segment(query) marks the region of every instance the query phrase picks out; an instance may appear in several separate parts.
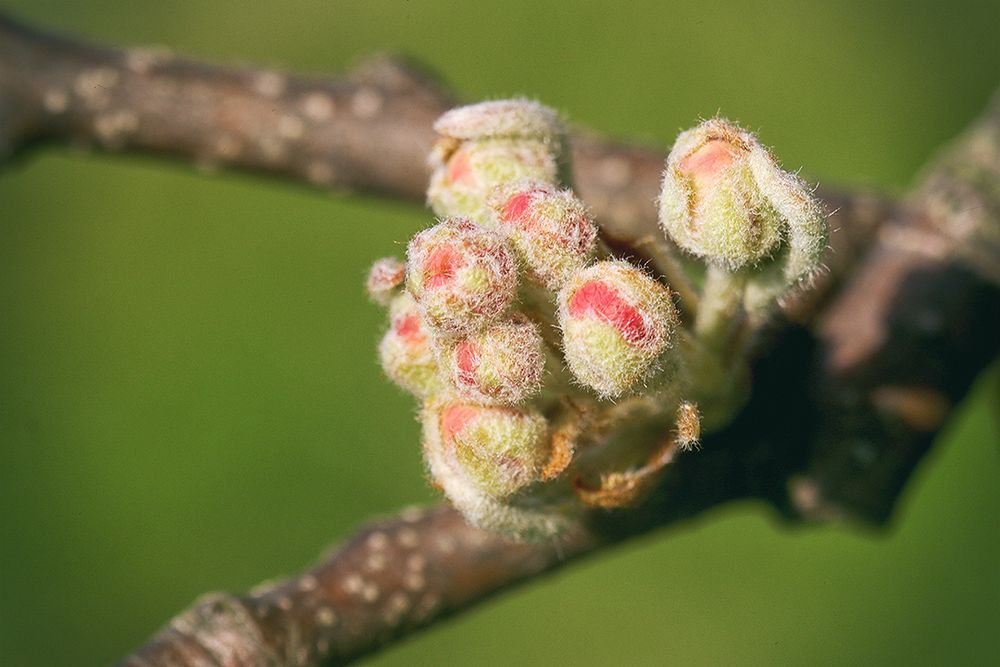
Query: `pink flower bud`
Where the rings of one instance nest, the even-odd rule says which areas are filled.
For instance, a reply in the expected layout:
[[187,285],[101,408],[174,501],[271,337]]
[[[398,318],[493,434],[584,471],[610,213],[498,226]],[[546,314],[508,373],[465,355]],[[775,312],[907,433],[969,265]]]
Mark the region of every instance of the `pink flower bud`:
[[514,320],[498,323],[481,332],[460,340],[444,354],[443,365],[452,385],[461,397],[482,403],[517,404],[529,399],[541,389],[545,364],[544,344],[536,325],[522,316]]
[[442,387],[441,376],[432,342],[417,305],[409,294],[401,294],[391,301],[390,308],[390,326],[379,345],[379,358],[386,375],[402,388],[419,397],[424,398],[439,392]]
[[549,455],[548,426],[545,417],[533,409],[482,406],[459,402],[446,402],[429,406],[424,413],[424,434],[429,446],[434,446],[442,452],[445,461],[481,494],[495,499],[504,498],[537,481]]
[[660,197],[660,222],[664,232],[682,248],[713,263],[732,270],[755,264],[776,253],[785,241],[790,250],[785,261],[785,278],[792,284],[818,269],[826,247],[827,229],[824,213],[807,186],[796,176],[782,170],[772,154],[750,133],[723,119],[714,118],[680,134],[667,159]]
[[539,181],[523,180],[498,186],[490,200],[501,229],[507,232],[516,250],[526,267],[528,278],[552,290],[558,290],[574,272],[587,264],[595,252],[597,230],[582,202],[569,190],[559,190],[550,184]]
[[483,224],[488,220],[489,212],[486,200],[493,187],[508,181],[529,178],[552,182],[557,178],[559,145],[562,130],[553,111],[539,104],[525,100],[506,100],[472,105],[451,110],[440,118],[434,127],[442,137],[430,158],[434,170],[428,192],[428,203],[439,216],[465,216]]
[[678,322],[678,316],[668,288],[625,261],[605,261],[575,273],[559,294],[559,321],[563,331],[564,353],[568,364],[577,379],[605,398],[619,397],[649,379],[657,370],[670,347],[672,334]]
[[408,248],[407,287],[420,306],[425,321],[436,333],[444,337],[457,337],[473,334],[501,318],[508,310],[516,297],[517,273],[515,261],[504,240],[499,234],[485,229],[464,218],[451,218],[417,234],[411,241]]
[[371,267],[366,284],[368,294],[373,301],[382,305],[388,305],[391,300],[398,292],[405,279],[405,265],[394,257],[387,257],[377,260]]

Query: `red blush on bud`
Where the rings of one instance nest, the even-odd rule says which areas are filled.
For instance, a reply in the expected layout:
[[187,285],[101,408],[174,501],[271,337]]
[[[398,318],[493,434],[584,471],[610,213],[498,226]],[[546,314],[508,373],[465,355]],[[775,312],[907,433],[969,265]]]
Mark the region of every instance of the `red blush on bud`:
[[424,282],[426,287],[432,288],[448,284],[452,281],[456,272],[463,264],[461,257],[452,246],[445,245],[433,249],[428,256],[424,264],[424,271],[425,277]]
[[419,316],[415,314],[409,314],[395,321],[394,326],[395,333],[409,343],[418,343],[423,340],[423,336],[420,330],[420,323]]
[[592,313],[600,320],[616,328],[630,344],[641,344],[650,338],[652,332],[648,330],[639,311],[633,306],[624,301],[615,289],[603,282],[596,281],[584,284],[573,294],[568,305],[570,315],[579,318]]
[[715,184],[720,178],[725,170],[732,165],[736,158],[735,147],[730,143],[720,139],[712,139],[681,160],[679,166],[680,170],[693,179],[700,189]]
[[459,343],[455,350],[456,360],[456,364],[460,372],[460,378],[462,381],[470,384],[474,384],[474,375],[479,363],[479,354],[475,344],[468,341],[464,341]]
[[450,182],[455,183],[464,183],[471,180],[472,172],[468,157],[465,153],[460,151],[454,154],[448,163],[447,172],[447,177]]
[[443,412],[441,420],[441,429],[445,442],[449,443],[453,441],[456,434],[463,430],[477,415],[479,409],[473,406],[463,405],[449,405]]
[[511,197],[504,206],[501,215],[502,220],[508,223],[514,224],[523,229],[527,230],[534,226],[534,222],[533,217],[528,215],[530,207],[536,195],[544,191],[535,189],[523,192]]

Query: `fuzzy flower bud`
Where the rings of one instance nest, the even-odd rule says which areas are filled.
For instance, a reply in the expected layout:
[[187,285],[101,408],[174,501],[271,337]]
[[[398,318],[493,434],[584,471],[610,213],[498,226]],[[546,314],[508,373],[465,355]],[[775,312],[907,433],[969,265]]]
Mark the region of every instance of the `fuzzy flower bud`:
[[535,102],[524,100],[503,100],[460,107],[444,114],[434,125],[441,138],[429,158],[433,171],[428,192],[428,203],[439,217],[461,215],[483,223],[488,219],[487,196],[497,184],[512,180],[530,178],[553,182],[557,177],[558,146],[562,131],[555,112]]
[[404,293],[394,298],[390,305],[390,326],[379,345],[378,351],[381,364],[387,376],[404,389],[419,397],[424,398],[436,393],[442,388],[441,376],[429,333],[424,325],[417,305],[410,295]]
[[464,218],[450,218],[417,234],[411,241],[408,248],[407,287],[420,306],[425,321],[436,333],[447,338],[473,334],[501,318],[508,310],[516,297],[517,273],[515,260],[504,239],[497,233],[487,230]]
[[491,194],[490,203],[500,228],[506,232],[527,269],[528,278],[554,291],[559,289],[574,272],[587,264],[593,256],[596,245],[597,230],[583,204],[571,190],[560,190],[550,184],[539,181],[523,180],[501,185]]
[[434,124],[434,128],[440,135],[460,140],[475,140],[487,138],[518,138],[548,140],[562,132],[556,112],[540,103],[525,99],[511,99],[484,102],[458,107],[443,114]]
[[536,325],[523,316],[496,324],[481,332],[461,340],[444,353],[443,364],[445,371],[457,393],[464,398],[486,404],[517,404],[529,399],[541,389],[545,364],[544,344]]
[[387,305],[398,292],[405,279],[405,265],[394,257],[386,257],[378,260],[372,265],[366,283],[367,292],[373,301],[382,305]]
[[650,378],[656,371],[670,347],[672,334],[678,322],[678,316],[669,289],[625,261],[604,261],[577,272],[559,294],[559,321],[563,331],[564,354],[570,369],[579,380],[605,398],[619,397]]
[[[502,499],[539,480],[541,470],[549,457],[548,427],[546,419],[535,410],[504,407],[490,407],[460,402],[447,402],[427,406],[423,416],[424,434],[428,447],[435,447],[441,451],[453,474],[458,474],[480,494],[495,499]],[[439,479],[447,493],[449,489],[448,479]]]
[[783,171],[771,153],[750,133],[723,119],[714,118],[680,134],[667,159],[659,202],[661,227],[683,249],[732,271],[755,264],[775,253],[785,239],[790,247],[784,276],[791,281],[798,280],[815,270],[826,247],[827,232],[823,211],[803,181],[794,175]]

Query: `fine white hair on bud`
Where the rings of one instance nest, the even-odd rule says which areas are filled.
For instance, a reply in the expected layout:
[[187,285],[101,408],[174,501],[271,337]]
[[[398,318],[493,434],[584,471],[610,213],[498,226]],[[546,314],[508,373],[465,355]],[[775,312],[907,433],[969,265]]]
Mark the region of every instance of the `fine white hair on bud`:
[[401,387],[418,397],[425,398],[439,392],[443,385],[435,351],[428,331],[424,324],[416,303],[409,294],[404,293],[395,297],[390,304],[390,326],[381,341],[378,349],[380,362],[387,376]]
[[782,170],[773,155],[750,133],[724,119],[714,117],[679,135],[666,161],[659,202],[660,223],[665,233],[682,248],[712,263],[733,271],[753,265],[777,253],[784,241],[789,246],[784,275],[788,282],[796,282],[817,270],[826,247],[827,230],[824,212],[804,182],[796,176]]
[[549,140],[563,132],[558,116],[554,110],[539,103],[528,99],[509,99],[482,102],[452,109],[441,116],[434,124],[434,129],[439,135],[460,140],[470,140],[501,137]]
[[487,196],[498,183],[528,178],[551,182],[557,178],[562,129],[554,111],[537,103],[526,100],[503,100],[460,107],[445,113],[434,126],[441,137],[431,154],[430,161],[433,171],[428,191],[428,203],[438,216],[464,216],[481,223],[488,222]]
[[410,239],[405,263],[390,257],[376,261],[366,283],[372,300],[389,306],[390,326],[378,348],[386,375],[420,399],[424,458],[432,480],[470,524],[521,540],[546,540],[583,526],[591,508],[633,507],[647,498],[677,454],[700,448],[701,434],[724,426],[746,401],[751,336],[770,317],[775,303],[819,269],[828,234],[824,212],[802,179],[781,169],[771,152],[750,133],[723,119],[714,118],[680,134],[666,162],[658,206],[663,233],[703,262],[678,262],[671,251],[657,257],[688,308],[683,328],[668,280],[609,254],[583,202],[562,184],[570,165],[560,163],[565,133],[555,111],[529,100],[501,100],[452,109],[437,121],[428,201],[440,219]]
[[463,218],[450,218],[417,234],[408,245],[407,288],[419,305],[425,322],[436,334],[445,339],[466,336],[477,332],[503,317],[515,301],[518,278],[515,259],[502,236]]
[[548,455],[549,446],[545,418],[535,411],[506,408],[492,408],[445,400],[435,400],[425,404],[422,414],[424,457],[430,476],[470,524],[520,540],[538,541],[552,538],[566,531],[575,521],[574,508],[565,501],[547,502],[528,492],[543,475],[543,463]]
[[596,249],[597,229],[581,200],[569,189],[560,190],[551,184],[535,180],[519,180],[500,185],[491,194],[489,200],[498,228],[507,234],[526,269],[527,278],[553,291],[559,290],[576,270],[584,267],[592,258]]
[[479,405],[460,401],[442,401],[429,403],[423,414],[424,437],[426,441],[438,443],[454,470],[458,472],[483,495],[497,499],[505,498],[539,480],[541,471],[549,457],[548,423],[544,416],[534,409]]
[[790,285],[811,278],[822,267],[822,259],[828,247],[829,227],[826,211],[805,182],[795,174],[782,170],[768,150],[752,152],[750,158],[751,170],[763,194],[781,217],[784,225],[784,233],[788,254],[784,262],[784,278]]
[[405,280],[405,265],[395,257],[386,257],[375,261],[370,269],[366,283],[366,288],[370,298],[375,302],[382,305],[388,305],[392,298],[399,293],[401,287]]
[[515,404],[522,403],[537,394],[542,386],[545,363],[544,343],[536,325],[522,315],[516,315],[513,319],[495,324],[481,332],[462,339],[447,349],[442,356],[445,372],[456,392],[463,398],[486,404]]
[[635,390],[652,377],[663,364],[664,358],[671,348],[671,339],[678,322],[678,315],[669,289],[634,266],[624,261],[603,261],[577,272],[558,295],[559,322],[562,329],[564,354],[569,368],[580,382],[593,389],[603,398],[617,398]]

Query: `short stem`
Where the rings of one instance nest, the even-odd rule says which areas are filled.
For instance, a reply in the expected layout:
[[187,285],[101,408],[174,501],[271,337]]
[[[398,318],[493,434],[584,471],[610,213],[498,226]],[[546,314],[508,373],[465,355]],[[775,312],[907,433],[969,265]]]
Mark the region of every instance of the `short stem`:
[[746,277],[740,274],[734,273],[716,265],[709,265],[707,271],[700,301],[699,311],[694,324],[694,334],[710,349],[717,350],[725,347],[741,325],[744,316],[743,307],[743,295],[746,284]]
[[693,327],[693,336],[685,342],[686,355],[691,373],[693,393],[703,414],[705,428],[710,431],[728,422],[732,415],[748,398],[748,377],[746,357],[747,321],[743,302],[747,279],[744,274],[734,273],[715,265],[709,264],[701,296],[699,312]]

